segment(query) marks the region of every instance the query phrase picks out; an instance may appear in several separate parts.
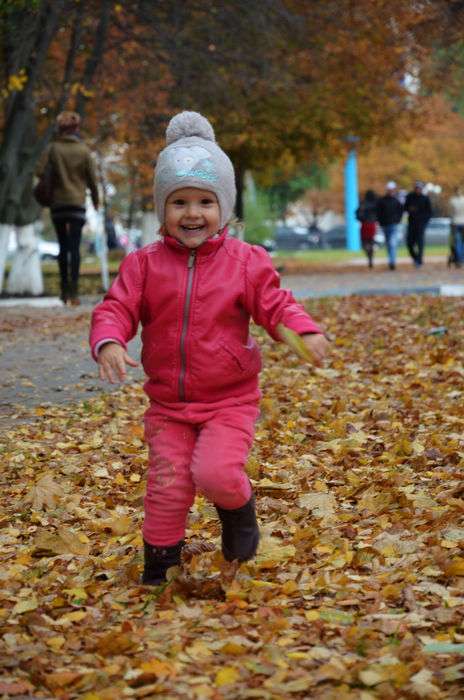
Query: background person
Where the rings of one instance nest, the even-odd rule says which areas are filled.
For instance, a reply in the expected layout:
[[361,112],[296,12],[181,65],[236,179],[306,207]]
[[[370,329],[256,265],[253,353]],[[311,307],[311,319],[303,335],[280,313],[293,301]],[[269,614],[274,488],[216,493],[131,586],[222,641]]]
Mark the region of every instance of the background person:
[[367,255],[369,269],[373,267],[376,228],[377,212],[377,197],[373,190],[367,190],[364,198],[356,211],[356,217],[361,223],[361,241],[363,249]]
[[423,193],[424,183],[416,180],[413,191],[409,192],[404,203],[404,209],[408,214],[408,224],[406,241],[409,253],[416,267],[420,267],[423,263],[423,255],[425,240],[425,229],[432,215],[432,209],[429,197]]
[[453,262],[455,263],[456,267],[461,267],[464,262],[464,191],[459,187],[457,187],[454,194],[449,201],[449,206],[451,218],[451,222],[453,229],[453,252],[451,256]]
[[397,188],[395,181],[389,181],[386,186],[386,193],[377,202],[376,212],[378,221],[384,233],[387,250],[389,264],[389,268],[393,271],[396,267],[397,227],[401,220],[403,212],[403,207],[396,196]]
[[59,252],[58,261],[60,276],[61,293],[60,297],[64,304],[76,305],[80,303],[78,296],[78,285],[80,266],[80,248],[82,229],[86,219],[85,201],[87,188],[90,190],[93,206],[98,210],[99,200],[95,170],[90,150],[77,134],[81,119],[77,113],[66,111],[59,114],[57,119],[58,135],[46,150],[41,161],[43,169],[49,158],[52,165],[52,189],[51,216],[59,244]]

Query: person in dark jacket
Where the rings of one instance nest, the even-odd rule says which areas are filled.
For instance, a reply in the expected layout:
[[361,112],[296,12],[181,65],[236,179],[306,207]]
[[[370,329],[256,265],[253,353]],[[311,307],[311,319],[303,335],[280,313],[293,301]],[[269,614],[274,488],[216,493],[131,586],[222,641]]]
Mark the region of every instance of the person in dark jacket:
[[80,246],[82,229],[86,219],[85,201],[87,188],[89,189],[94,207],[98,210],[99,198],[95,170],[90,150],[77,134],[81,119],[77,113],[67,111],[62,113],[57,117],[58,135],[44,153],[39,170],[44,168],[49,159],[52,167],[52,179],[53,187],[51,208],[51,215],[60,247],[58,259],[61,287],[61,299],[64,304],[79,305],[78,286],[80,264]]
[[377,195],[371,190],[367,190],[364,198],[356,211],[356,217],[361,223],[361,241],[363,249],[367,255],[369,269],[373,267],[373,262],[375,241],[377,213]]
[[425,239],[425,230],[429,220],[432,215],[432,209],[429,197],[423,193],[424,184],[420,181],[416,181],[413,191],[409,192],[405,200],[404,209],[408,214],[408,224],[406,241],[409,253],[416,267],[420,267],[423,263],[423,255]]
[[376,209],[377,215],[377,219],[384,233],[387,249],[389,264],[389,269],[394,270],[396,266],[397,227],[401,220],[403,212],[403,207],[397,198],[396,193],[397,189],[395,181],[389,181],[386,187],[386,194],[378,200]]

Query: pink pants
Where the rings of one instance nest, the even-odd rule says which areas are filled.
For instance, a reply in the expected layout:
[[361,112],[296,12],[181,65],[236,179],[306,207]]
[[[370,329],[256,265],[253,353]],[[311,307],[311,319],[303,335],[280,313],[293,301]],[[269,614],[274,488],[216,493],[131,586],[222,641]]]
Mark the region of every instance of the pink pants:
[[145,541],[155,546],[170,546],[182,540],[185,534],[186,520],[196,492],[201,493],[215,504],[225,509],[234,509],[243,506],[251,497],[251,487],[244,468],[254,435],[254,425],[259,413],[258,407],[254,404],[246,404],[224,408],[215,408],[200,404],[186,404],[182,410],[170,410],[153,402],[145,415],[145,437],[149,447],[149,461],[146,496],[144,501],[145,511],[143,534]]

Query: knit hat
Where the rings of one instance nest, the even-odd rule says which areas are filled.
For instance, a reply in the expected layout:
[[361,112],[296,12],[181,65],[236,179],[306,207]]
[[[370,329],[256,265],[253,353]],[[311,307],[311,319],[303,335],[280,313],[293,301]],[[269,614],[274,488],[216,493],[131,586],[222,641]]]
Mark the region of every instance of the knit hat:
[[154,188],[155,207],[159,221],[164,222],[165,201],[173,191],[186,187],[194,187],[213,192],[217,197],[220,209],[220,227],[223,228],[231,218],[235,204],[236,190],[233,166],[229,158],[216,143],[214,131],[208,120],[197,112],[185,111],[173,116],[166,130],[166,146],[160,154],[155,167]]

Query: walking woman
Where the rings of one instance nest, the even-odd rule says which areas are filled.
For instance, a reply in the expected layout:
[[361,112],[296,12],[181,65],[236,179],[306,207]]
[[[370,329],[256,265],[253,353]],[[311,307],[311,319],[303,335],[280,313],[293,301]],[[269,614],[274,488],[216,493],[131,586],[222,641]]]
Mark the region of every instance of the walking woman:
[[377,215],[376,210],[377,202],[377,198],[375,194],[372,190],[367,190],[364,198],[361,202],[356,212],[356,217],[361,223],[361,239],[362,245],[368,260],[369,269],[373,267],[374,249],[375,244],[376,224]]
[[81,119],[77,113],[66,111],[59,114],[57,120],[58,134],[49,147],[44,157],[45,163],[49,158],[52,168],[52,190],[51,215],[59,244],[59,254],[58,258],[61,287],[61,299],[64,304],[79,305],[80,301],[78,297],[78,285],[80,265],[80,247],[82,230],[86,217],[85,201],[87,188],[89,189],[94,207],[98,208],[99,200],[95,170],[90,150],[77,134]]

